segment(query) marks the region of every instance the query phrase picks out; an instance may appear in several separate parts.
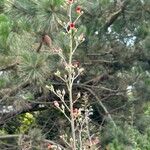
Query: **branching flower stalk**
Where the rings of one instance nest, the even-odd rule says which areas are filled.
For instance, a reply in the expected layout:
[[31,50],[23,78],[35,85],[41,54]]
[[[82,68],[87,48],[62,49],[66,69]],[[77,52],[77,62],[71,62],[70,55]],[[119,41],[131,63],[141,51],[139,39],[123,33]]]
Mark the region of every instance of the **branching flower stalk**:
[[[80,91],[76,96],[76,98],[73,98],[73,88],[74,80],[83,73],[84,69],[82,68],[77,64],[73,64],[73,57],[79,45],[80,44],[84,41],[84,37],[83,33],[79,33],[81,34],[79,35],[75,33],[78,33],[78,29],[76,29],[76,23],[83,13],[80,9],[79,5],[77,9],[78,16],[73,22],[72,15],[72,9],[74,4],[74,0],[68,0],[69,6],[68,4],[69,9],[68,14],[69,19],[68,17],[69,22],[68,22],[65,27],[66,33],[63,35],[68,36],[69,40],[69,52],[68,57],[67,59],[62,49],[60,47],[58,53],[57,53],[62,60],[64,64],[65,72],[64,74],[59,71],[59,70],[54,74],[58,77],[66,84],[69,102],[69,105],[65,100],[65,96],[66,92],[64,88],[61,92],[61,90],[55,90],[53,86],[45,86],[54,93],[61,101],[61,105],[56,101],[54,101],[54,106],[61,112],[62,112],[70,124],[71,131],[70,135],[66,135],[68,136],[70,140],[65,136],[61,136],[63,137],[62,139],[72,150],[83,150],[88,149],[86,148],[93,150],[91,149],[96,148],[96,144],[100,142],[97,140],[93,141],[90,131],[90,126],[89,121],[90,123],[89,114],[90,111],[87,104],[88,98],[89,97],[85,94],[84,98],[83,96],[83,101],[85,98],[85,103],[83,108],[82,109],[85,113],[84,115],[81,113],[81,108],[74,108],[74,105],[78,100],[81,96]],[[95,95],[90,89],[88,89],[91,94],[99,101],[101,106],[104,110],[116,128],[116,125],[111,116],[108,112],[106,108],[103,104]],[[67,113],[65,112],[69,112],[69,114]],[[63,24],[62,27],[64,27]]]
[[[72,60],[74,51],[77,49],[77,45],[73,50],[73,32],[71,29],[70,34],[70,46],[69,61],[68,76],[68,88],[69,94],[70,110],[71,124],[71,128],[73,143],[73,150],[76,150],[76,144],[77,146],[76,141],[75,127],[75,123],[73,111],[74,108],[73,107],[74,102],[73,101],[73,90],[72,90],[74,78],[73,73],[74,71],[72,67]],[[72,4],[70,4],[69,13],[69,18],[71,24],[72,22]]]
[[[55,90],[53,86],[49,87],[50,86],[45,86],[49,89],[58,97],[59,97],[62,103],[61,107],[57,101],[54,102],[54,104],[57,108],[57,109],[61,111],[70,123],[71,125],[71,134],[70,143],[72,147],[72,150],[77,150],[78,146],[78,142],[77,139],[75,122],[76,120],[74,114],[74,103],[79,99],[80,95],[80,93],[78,93],[77,97],[74,101],[73,98],[73,83],[76,78],[82,73],[84,69],[83,68],[75,67],[74,67],[72,63],[73,61],[73,56],[80,43],[84,41],[83,35],[82,33],[81,37],[76,37],[80,39],[80,40],[74,38],[74,34],[76,33],[77,29],[75,28],[75,24],[83,13],[79,13],[77,17],[73,23],[72,20],[72,7],[74,3],[74,1],[73,0],[71,1],[72,0],[68,1],[69,5],[69,13],[68,11],[69,22],[66,27],[67,36],[69,36],[69,53],[68,62],[63,53],[63,51],[60,51],[58,54],[62,59],[66,66],[65,65],[65,69],[67,73],[64,77],[60,74],[62,73],[58,71],[54,74],[58,77],[66,84],[68,92],[69,98],[69,107],[67,104],[64,99],[65,91]],[[66,114],[65,110],[69,111],[70,115],[70,116]],[[82,149],[82,144],[80,144],[80,149]],[[75,41],[75,46],[74,44]],[[69,26],[69,30],[68,28]]]
[[[84,37],[83,33],[77,34],[78,33],[78,29],[76,28],[76,24],[78,20],[82,15],[84,13],[80,10],[80,6],[77,7],[77,11],[76,11],[78,15],[76,19],[73,22],[72,15],[72,11],[74,3],[74,0],[68,0],[69,5],[68,6],[69,11],[68,12],[68,22],[65,27],[66,32],[68,32],[63,35],[68,36],[69,42],[69,52],[68,57],[67,59],[62,49],[60,47],[58,53],[57,53],[63,62],[65,70],[65,73],[59,71],[59,70],[54,74],[58,77],[63,81],[66,86],[67,93],[64,89],[62,90],[58,89],[54,89],[53,85],[49,86],[45,86],[54,93],[61,101],[61,103],[57,102],[59,101],[54,101],[54,106],[61,112],[62,112],[70,124],[71,131],[68,136],[67,134],[61,136],[62,140],[65,142],[69,149],[76,150],[83,150],[90,149],[96,148],[96,144],[92,144],[94,143],[90,132],[90,126],[91,128],[89,116],[91,111],[90,107],[88,104],[88,96],[85,92],[83,97],[81,97],[81,93],[79,91],[76,96],[75,98],[73,95],[73,86],[75,79],[76,79],[83,73],[84,69],[80,67],[79,62],[74,63],[76,62],[73,61],[73,57],[79,45],[80,44],[84,41]],[[79,108],[75,108],[75,104],[80,98],[84,100],[84,104]],[[69,102],[68,104],[65,99],[66,92],[68,96]]]
[[[73,90],[72,92],[73,80],[74,80],[72,74],[73,70],[72,69],[72,63],[73,49],[73,41],[72,32],[71,30],[70,39],[70,50],[69,59],[69,63],[68,78],[68,87],[69,95],[70,109],[71,124],[72,137],[73,139],[73,150],[76,150],[76,140],[75,129],[75,125],[73,111],[73,101],[72,94]],[[71,18],[71,15],[70,16]]]

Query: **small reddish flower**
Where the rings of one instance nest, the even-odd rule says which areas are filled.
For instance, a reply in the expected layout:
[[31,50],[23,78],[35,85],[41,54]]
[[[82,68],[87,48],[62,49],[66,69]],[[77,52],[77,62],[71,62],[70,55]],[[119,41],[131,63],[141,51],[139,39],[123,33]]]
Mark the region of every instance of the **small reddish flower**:
[[93,146],[94,145],[95,145],[101,142],[100,141],[98,138],[93,139],[91,141]]
[[72,64],[74,68],[76,68],[80,66],[80,62],[78,61],[73,61]]
[[52,144],[48,144],[47,149],[48,147],[48,150],[52,149],[53,145]]
[[74,110],[73,108],[73,113],[78,113],[78,109],[76,107]]
[[81,114],[79,109],[75,108],[74,110],[73,108],[73,114],[74,118],[78,118],[76,117],[80,116],[80,114]]
[[77,6],[76,9],[76,13],[81,14],[81,6]]
[[54,105],[55,107],[59,107],[59,105],[58,101],[54,101]]
[[74,23],[70,23],[69,25],[70,29],[75,29],[75,24]]
[[67,0],[69,4],[72,4],[74,1],[75,0]]

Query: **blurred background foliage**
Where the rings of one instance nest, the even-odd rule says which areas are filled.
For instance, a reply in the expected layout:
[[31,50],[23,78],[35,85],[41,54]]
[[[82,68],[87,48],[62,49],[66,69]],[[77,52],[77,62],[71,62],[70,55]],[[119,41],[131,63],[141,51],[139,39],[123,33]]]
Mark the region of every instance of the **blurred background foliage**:
[[[94,109],[94,113],[91,117],[93,124],[100,130],[94,131],[99,133],[101,141],[102,149],[111,150],[150,150],[150,129],[149,125],[150,117],[150,44],[150,0],[136,0],[132,1],[128,0],[76,0],[73,11],[73,19],[77,17],[75,10],[76,6],[80,5],[84,13],[80,20],[76,24],[76,28],[78,29],[77,36],[84,32],[85,40],[79,47],[73,59],[79,61],[81,66],[85,68],[85,73],[81,76],[80,83],[82,84],[81,88],[75,86],[75,96],[78,91],[85,92],[85,83],[88,82],[88,88],[93,90],[106,107],[117,125],[117,131],[112,125],[107,115],[101,107],[98,100],[88,91],[89,99],[89,103]],[[46,45],[42,45],[40,53],[36,51],[41,41],[43,33],[51,37],[53,45],[61,48],[67,56],[68,50],[68,39],[65,35],[65,30],[62,26],[67,26],[68,19],[66,14],[68,6],[64,0],[1,0],[0,3],[0,100],[1,102],[0,107],[1,111],[5,107],[10,105],[15,107],[15,115],[11,114],[0,113],[1,118],[0,123],[0,131],[1,135],[26,133],[29,134],[32,129],[37,129],[39,134],[49,139],[57,139],[63,132],[69,132],[68,125],[62,114],[57,111],[53,106],[53,101],[57,99],[54,95],[45,89],[45,85],[53,83],[56,89],[64,87],[59,80],[53,74],[58,68],[63,71],[62,62],[57,55],[52,53]],[[6,149],[13,145],[16,150],[15,141],[5,140],[1,140],[1,149]],[[76,105],[80,107],[81,103]]]

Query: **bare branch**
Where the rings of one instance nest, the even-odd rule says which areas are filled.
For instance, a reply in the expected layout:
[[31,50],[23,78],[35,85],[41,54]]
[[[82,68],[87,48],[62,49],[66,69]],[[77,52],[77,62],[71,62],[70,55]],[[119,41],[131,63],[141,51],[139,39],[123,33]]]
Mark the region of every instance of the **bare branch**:
[[7,94],[6,92],[4,96],[1,100],[0,98],[0,102],[4,101],[9,97],[16,94],[16,92],[25,87],[30,83],[24,82],[14,88],[11,89],[13,90],[10,90]]
[[108,79],[110,77],[106,74],[102,74],[102,75],[95,77],[92,79],[85,82],[83,83],[85,84],[96,83],[104,79]]
[[15,69],[18,64],[17,62],[14,63],[7,66],[2,67],[1,66],[0,71],[6,71]]
[[114,127],[117,127],[114,121],[109,112],[102,102],[99,98],[94,92],[94,91],[89,88],[84,88],[87,90],[92,94],[99,103],[107,115],[108,117],[111,121],[113,123]]
[[[27,135],[14,134],[12,135],[6,135],[0,136],[0,140],[3,140],[15,138],[20,138],[18,137],[23,136],[29,138],[31,138]],[[63,150],[65,150],[65,147],[64,147],[56,142],[51,140],[45,139],[42,140],[41,138],[41,142],[48,143],[54,145],[55,145]]]
[[106,30],[107,32],[107,30],[118,18],[124,10],[126,5],[125,1],[120,4],[118,4],[120,8],[119,9],[119,10],[113,13],[108,19],[103,27],[105,32]]
[[[12,118],[21,114],[23,114],[27,112],[40,111],[48,109],[48,107],[44,105],[41,107],[41,105],[32,103],[27,103],[29,104],[24,107],[19,108],[21,109],[11,111],[6,113],[5,112],[3,113],[4,112],[0,113],[3,115],[0,117],[0,125],[3,125],[4,124]],[[43,99],[43,98],[44,97],[40,98]]]

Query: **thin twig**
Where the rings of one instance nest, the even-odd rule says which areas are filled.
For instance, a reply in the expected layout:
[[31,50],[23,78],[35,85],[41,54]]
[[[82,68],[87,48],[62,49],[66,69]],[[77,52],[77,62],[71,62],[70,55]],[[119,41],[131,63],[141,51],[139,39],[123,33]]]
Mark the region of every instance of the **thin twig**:
[[107,109],[97,95],[89,88],[84,88],[86,89],[93,95],[100,104],[103,109],[108,116],[108,117],[111,121],[113,123],[114,127],[117,127],[113,119]]
[[[6,135],[0,136],[0,140],[5,139],[20,138],[18,137],[23,136],[29,138],[29,136],[28,135],[24,135],[15,134],[11,135]],[[62,148],[60,149],[65,150],[65,147],[64,147],[56,142],[51,140],[46,139],[42,139],[44,140],[40,140],[45,143],[49,143],[53,145],[57,145],[55,146]]]

